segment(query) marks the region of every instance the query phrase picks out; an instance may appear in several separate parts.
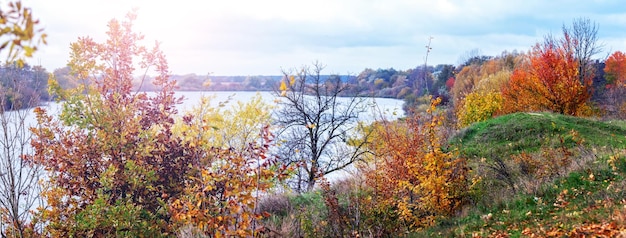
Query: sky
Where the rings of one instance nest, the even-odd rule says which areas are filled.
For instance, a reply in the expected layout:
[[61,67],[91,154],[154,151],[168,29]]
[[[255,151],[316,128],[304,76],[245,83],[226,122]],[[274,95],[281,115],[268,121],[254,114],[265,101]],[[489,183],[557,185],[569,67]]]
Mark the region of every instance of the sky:
[[[618,0],[550,0],[306,0],[206,0],[202,1],[186,0],[22,0],[23,4],[32,9],[34,17],[39,19],[48,37],[48,44],[41,47],[31,60],[31,64],[40,64],[49,71],[66,66],[69,59],[70,43],[86,35],[99,42],[106,41],[107,22],[114,18],[123,20],[125,15],[134,8],[138,8],[134,29],[145,36],[144,45],[151,46],[158,41],[167,58],[171,74],[226,75],[278,75],[282,72],[319,62],[326,66],[324,72],[331,74],[358,74],[365,69],[391,68],[404,70],[427,64],[457,64],[472,51],[491,56],[514,50],[525,52],[547,34],[560,35],[563,24],[569,25],[577,18],[587,18],[599,25],[598,35],[604,51],[595,58],[603,59],[616,50],[626,51],[626,4]],[[426,47],[430,40],[431,51],[426,59]]]

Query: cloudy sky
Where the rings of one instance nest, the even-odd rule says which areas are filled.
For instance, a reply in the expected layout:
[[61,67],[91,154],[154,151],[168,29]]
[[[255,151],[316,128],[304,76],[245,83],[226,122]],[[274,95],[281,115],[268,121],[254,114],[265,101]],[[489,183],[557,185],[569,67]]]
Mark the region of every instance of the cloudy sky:
[[393,68],[403,70],[423,65],[429,37],[433,37],[431,44],[432,50],[428,57],[428,64],[459,64],[459,59],[476,48],[484,55],[497,55],[506,50],[526,51],[546,34],[560,34],[561,26],[581,17],[588,18],[599,24],[599,38],[605,46],[603,54],[595,57],[602,58],[615,50],[626,51],[626,4],[618,0],[571,1],[565,0],[369,0],[214,0],[197,1],[189,0],[22,0],[24,5],[31,7],[36,18],[39,18],[49,37],[48,44],[35,54],[34,63],[39,63],[50,71],[65,66],[69,57],[69,45],[81,36],[90,36],[99,42],[104,41],[108,21],[113,18],[122,19],[126,13],[135,7],[139,9],[135,29],[146,36],[145,44],[150,45],[156,40],[160,42],[173,74],[252,75],[279,75],[281,70],[308,65],[315,61],[325,64],[327,73],[357,74],[366,68]]

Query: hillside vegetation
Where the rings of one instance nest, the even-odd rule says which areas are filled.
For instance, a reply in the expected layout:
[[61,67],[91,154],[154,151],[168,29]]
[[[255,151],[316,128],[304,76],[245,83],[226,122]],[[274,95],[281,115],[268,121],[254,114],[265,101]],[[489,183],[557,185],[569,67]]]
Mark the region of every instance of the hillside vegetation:
[[562,138],[567,147],[572,147],[575,143],[570,132],[576,131],[586,146],[597,147],[623,147],[626,143],[626,131],[625,124],[619,121],[606,122],[552,113],[525,113],[521,112],[497,117],[486,121],[475,123],[468,127],[461,130],[450,142],[458,147],[462,155],[468,157],[489,157],[493,155],[498,155],[502,156],[516,154],[523,152],[537,152],[542,145],[559,143]]
[[[476,176],[482,177],[481,185],[476,186],[472,203],[459,215],[442,221],[437,225],[413,235],[418,236],[483,236],[514,237],[527,236],[552,237],[594,235],[616,236],[625,234],[626,218],[625,200],[626,190],[625,132],[624,121],[600,121],[549,113],[516,113],[495,118],[469,126],[451,139],[451,143],[459,149],[461,154],[472,157],[471,167],[476,169]],[[512,186],[493,186],[503,179],[512,181]]]
[[[518,237],[534,236],[543,237],[580,236],[589,234],[615,236],[626,231],[626,150],[626,129],[624,121],[601,121],[550,113],[515,113],[476,123],[460,131],[450,138],[449,149],[468,159],[469,175],[472,181],[469,193],[470,198],[460,212],[446,218],[440,219],[432,226],[406,233],[409,237]],[[387,217],[384,213],[372,214],[359,203],[364,196],[365,200],[373,198],[364,188],[362,178],[358,176],[336,183],[332,187],[297,195],[283,195],[267,198],[260,207],[271,212],[272,216],[264,222],[280,234],[311,236],[325,234],[323,230],[330,226],[326,221],[344,222],[345,229],[355,229],[373,221],[377,225],[384,226],[399,217]],[[329,194],[333,194],[337,213],[333,215],[332,204],[327,203]]]

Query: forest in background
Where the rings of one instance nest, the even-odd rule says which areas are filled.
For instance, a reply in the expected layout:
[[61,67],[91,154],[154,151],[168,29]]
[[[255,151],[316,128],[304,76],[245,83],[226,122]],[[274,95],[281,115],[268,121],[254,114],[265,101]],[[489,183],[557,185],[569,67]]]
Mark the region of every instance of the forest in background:
[[[428,95],[442,99],[442,105],[452,104],[453,94],[464,94],[468,90],[462,91],[460,87],[474,88],[475,81],[457,88],[460,92],[452,92],[456,79],[474,81],[478,78],[501,74],[497,77],[507,78],[526,54],[515,51],[504,51],[499,55],[493,56],[481,55],[479,50],[475,49],[466,52],[460,65],[442,64],[424,67],[424,64],[408,70],[384,69],[365,69],[357,75],[320,75],[323,81],[336,78],[351,86],[349,90],[344,91],[341,96],[355,96],[393,98],[400,99],[405,101],[404,109],[416,108],[418,104],[425,105],[423,101],[418,100]],[[284,76],[277,75],[271,76],[219,76],[189,74],[185,75],[170,75],[171,79],[176,81],[177,91],[276,91]],[[606,63],[607,59],[591,59],[588,67],[593,67],[592,85],[593,89],[592,101],[598,110],[604,110],[614,114],[616,109],[614,102],[616,91],[610,90],[620,76],[615,66],[607,68]],[[77,80],[71,75],[69,66],[52,71],[61,88],[71,88],[76,86]],[[133,83],[133,88],[143,91],[154,91],[158,88],[151,82],[155,79],[147,75],[147,79],[134,78]],[[622,52],[616,51],[609,62],[613,64],[620,64]],[[605,76],[605,69],[610,70],[609,74]]]

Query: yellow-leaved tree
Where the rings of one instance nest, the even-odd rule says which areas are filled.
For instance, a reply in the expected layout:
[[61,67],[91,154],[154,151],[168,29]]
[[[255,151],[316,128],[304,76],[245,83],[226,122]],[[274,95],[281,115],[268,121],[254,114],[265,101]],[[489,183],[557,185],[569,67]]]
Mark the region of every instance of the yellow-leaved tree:
[[458,121],[457,122],[458,126],[463,127],[473,123],[485,120],[497,115],[502,108],[503,102],[501,92],[501,88],[508,83],[509,79],[514,68],[518,67],[522,63],[523,55],[516,53],[512,53],[504,52],[502,55],[489,60],[480,65],[474,64],[467,66],[457,75],[457,79],[452,89],[454,94],[454,103]]
[[502,96],[500,92],[472,92],[465,97],[462,101],[463,105],[457,112],[458,123],[459,127],[464,127],[469,125],[475,122],[483,121],[491,118],[495,115],[502,109],[502,105],[503,101]]
[[[191,124],[207,124],[202,133],[198,134],[203,143],[216,147],[226,149],[245,150],[249,144],[258,141],[260,137],[260,129],[267,125],[271,124],[271,111],[274,107],[264,102],[260,94],[257,94],[247,102],[236,101],[231,104],[230,108],[226,108],[230,101],[230,97],[227,101],[221,102],[213,102],[216,97],[205,96],[200,99],[200,104],[192,109],[189,113],[194,119]],[[177,134],[181,135],[194,128],[189,126],[182,120],[177,120],[175,127]],[[190,138],[185,138],[185,140],[190,140]]]
[[269,129],[271,106],[263,102],[262,96],[258,95],[247,103],[237,102],[229,109],[224,109],[226,102],[220,102],[218,107],[212,106],[209,97],[202,98],[201,104],[177,121],[173,129],[175,135],[187,146],[198,149],[202,154],[198,155],[200,159],[200,164],[195,173],[185,182],[183,195],[175,200],[170,207],[176,220],[180,226],[187,226],[187,232],[192,235],[203,234],[211,237],[254,236],[261,227],[256,221],[265,215],[257,213],[258,196],[265,193],[275,184],[286,177],[287,167],[277,165],[277,160],[267,153],[273,137]]
[[425,116],[415,116],[404,121],[388,122],[379,122],[370,128],[371,132],[369,139],[378,141],[367,145],[373,154],[368,167],[362,168],[368,185],[372,188],[372,198],[367,200],[367,214],[375,214],[379,219],[393,224],[377,224],[374,228],[383,230],[376,230],[376,234],[385,234],[393,236],[399,235],[408,230],[423,228],[434,224],[437,219],[451,215],[460,208],[464,200],[464,194],[467,190],[467,167],[464,159],[458,157],[454,151],[446,151],[442,140],[445,136],[443,122],[444,118],[436,112],[436,106],[441,100],[436,98],[431,104]]

